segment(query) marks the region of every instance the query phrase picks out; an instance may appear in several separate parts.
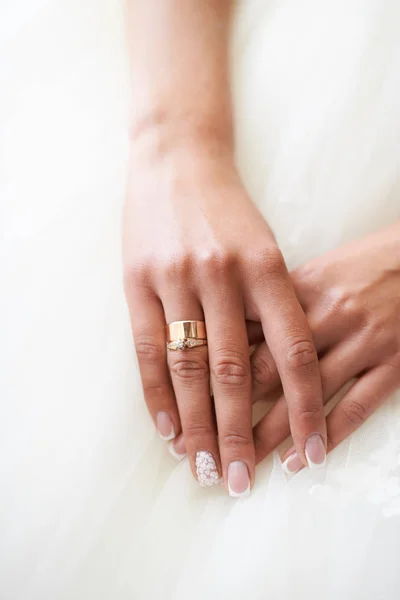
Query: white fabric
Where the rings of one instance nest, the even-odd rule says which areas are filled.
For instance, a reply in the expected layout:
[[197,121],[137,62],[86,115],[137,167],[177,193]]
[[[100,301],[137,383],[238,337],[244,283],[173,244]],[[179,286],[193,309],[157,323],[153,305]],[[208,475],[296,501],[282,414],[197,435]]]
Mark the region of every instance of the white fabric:
[[[114,0],[2,0],[0,11],[1,376],[0,455],[0,597],[4,600],[129,600],[265,599],[394,600],[400,596],[400,395],[389,400],[366,425],[330,455],[326,485],[318,487],[306,470],[287,484],[275,455],[258,468],[256,485],[249,499],[235,502],[221,490],[199,489],[185,461],[178,466],[156,435],[144,406],[122,290],[120,260],[120,216],[124,192],[129,100],[122,4]],[[290,267],[400,218],[400,2],[390,0],[243,0],[237,11],[232,56],[238,139],[238,162],[246,184],[275,231]]]

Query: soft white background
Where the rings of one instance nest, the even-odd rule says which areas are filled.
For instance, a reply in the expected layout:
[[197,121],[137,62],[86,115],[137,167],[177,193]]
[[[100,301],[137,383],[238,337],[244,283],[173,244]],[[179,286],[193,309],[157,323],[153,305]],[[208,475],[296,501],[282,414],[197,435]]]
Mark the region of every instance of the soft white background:
[[[0,4],[0,354],[0,597],[4,600],[43,600],[249,598],[349,600],[398,599],[400,592],[400,419],[398,398],[392,398],[365,427],[330,456],[327,483],[319,487],[306,470],[288,485],[272,456],[259,470],[257,484],[249,501],[232,502],[222,491],[199,490],[185,463],[177,467],[155,435],[144,408],[121,286],[119,233],[128,143],[129,97],[122,4],[116,0],[2,0]],[[400,4],[395,0],[243,0],[238,8],[232,47],[233,80],[238,134],[238,162],[248,188],[273,227],[290,266],[400,218]]]

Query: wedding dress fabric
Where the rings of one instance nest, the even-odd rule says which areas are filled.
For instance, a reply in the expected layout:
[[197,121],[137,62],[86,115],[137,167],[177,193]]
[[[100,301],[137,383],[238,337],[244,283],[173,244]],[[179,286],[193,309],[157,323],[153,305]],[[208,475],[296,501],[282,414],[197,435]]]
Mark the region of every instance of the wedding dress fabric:
[[[3,0],[0,6],[1,385],[0,390],[0,596],[2,600],[230,600],[243,599],[395,600],[400,594],[400,396],[395,394],[365,425],[329,455],[326,482],[317,481],[307,469],[287,482],[275,453],[258,467],[256,484],[249,498],[236,501],[222,489],[203,489],[193,480],[186,460],[178,465],[156,434],[144,404],[121,282],[120,227],[127,157],[130,94],[122,3],[112,0]],[[272,226],[290,268],[400,218],[400,2],[391,0],[245,0],[237,5],[232,42],[232,70],[237,138],[237,162],[248,190]]]

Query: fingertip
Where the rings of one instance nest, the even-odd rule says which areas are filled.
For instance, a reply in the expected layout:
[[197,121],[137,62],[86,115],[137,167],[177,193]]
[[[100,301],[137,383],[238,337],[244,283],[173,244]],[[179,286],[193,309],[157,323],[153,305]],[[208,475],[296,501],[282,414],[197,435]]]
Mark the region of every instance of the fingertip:
[[305,454],[308,465],[311,468],[324,468],[326,463],[326,446],[324,441],[322,435],[318,433],[314,433],[309,436],[306,441],[305,448]]
[[293,477],[299,471],[304,468],[304,465],[300,459],[296,451],[293,449],[291,453],[285,458],[281,458],[281,465],[285,475],[289,478]]
[[172,420],[170,414],[166,411],[158,411],[156,418],[156,424],[158,432],[162,440],[167,441],[171,440],[175,438],[175,428]]
[[234,498],[243,498],[249,496],[251,489],[251,485],[249,469],[246,463],[239,460],[231,462],[228,467],[228,491],[230,496]]
[[174,439],[176,440],[171,441],[167,446],[170,453],[177,461],[182,461],[187,455],[184,438],[183,434],[181,434]]

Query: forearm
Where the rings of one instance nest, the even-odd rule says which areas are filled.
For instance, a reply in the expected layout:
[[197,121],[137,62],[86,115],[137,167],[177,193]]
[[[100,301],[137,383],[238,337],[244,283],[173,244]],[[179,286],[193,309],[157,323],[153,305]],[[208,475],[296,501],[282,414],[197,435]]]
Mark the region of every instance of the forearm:
[[132,138],[136,139],[149,130],[168,130],[170,136],[207,136],[217,138],[232,143],[232,114],[229,84],[228,51],[229,26],[232,0],[128,0],[128,28],[132,70],[133,91]]

